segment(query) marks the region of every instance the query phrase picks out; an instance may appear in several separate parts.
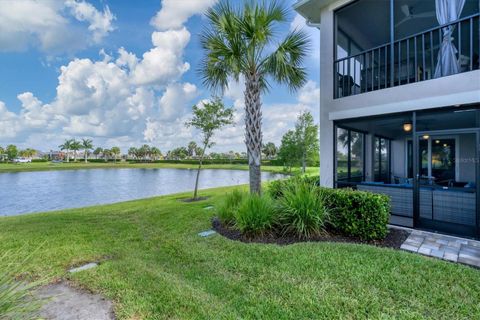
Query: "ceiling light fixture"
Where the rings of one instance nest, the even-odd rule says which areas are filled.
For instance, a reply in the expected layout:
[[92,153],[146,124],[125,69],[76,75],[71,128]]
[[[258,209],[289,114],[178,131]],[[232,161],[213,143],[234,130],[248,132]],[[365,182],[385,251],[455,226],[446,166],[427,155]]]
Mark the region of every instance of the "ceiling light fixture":
[[403,125],[403,130],[406,132],[410,132],[412,130],[412,126],[413,127],[411,122],[405,122]]

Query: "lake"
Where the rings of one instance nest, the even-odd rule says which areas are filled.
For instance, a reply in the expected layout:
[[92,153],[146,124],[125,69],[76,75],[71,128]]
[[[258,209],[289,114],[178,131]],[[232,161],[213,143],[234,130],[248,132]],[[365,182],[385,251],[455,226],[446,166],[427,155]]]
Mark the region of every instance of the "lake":
[[[127,169],[94,169],[4,173],[0,173],[0,216],[9,216],[30,213],[98,205],[190,191],[194,189],[196,170],[174,169]],[[206,169],[201,172],[199,185],[200,189],[243,184],[248,183],[249,175],[248,171],[236,170],[220,170]],[[281,178],[284,175],[263,172],[262,177],[263,181]]]

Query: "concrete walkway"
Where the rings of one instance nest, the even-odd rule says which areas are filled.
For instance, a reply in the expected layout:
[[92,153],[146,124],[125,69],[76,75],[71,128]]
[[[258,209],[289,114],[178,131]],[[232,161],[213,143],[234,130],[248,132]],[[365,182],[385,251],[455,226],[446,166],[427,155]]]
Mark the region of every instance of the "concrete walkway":
[[412,230],[410,235],[401,246],[401,249],[412,252],[420,253],[420,254],[460,263],[480,268],[480,241],[466,239],[418,230]]

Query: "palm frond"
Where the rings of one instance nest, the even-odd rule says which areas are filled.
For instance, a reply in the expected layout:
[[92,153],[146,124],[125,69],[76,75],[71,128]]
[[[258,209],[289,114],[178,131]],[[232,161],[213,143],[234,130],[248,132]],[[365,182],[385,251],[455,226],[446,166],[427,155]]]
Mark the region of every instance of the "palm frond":
[[309,40],[307,34],[302,31],[294,30],[288,34],[284,40],[279,44],[278,48],[261,63],[261,69],[263,74],[272,76],[275,80],[288,86],[293,91],[303,86],[307,79],[306,69],[302,66],[309,49]]

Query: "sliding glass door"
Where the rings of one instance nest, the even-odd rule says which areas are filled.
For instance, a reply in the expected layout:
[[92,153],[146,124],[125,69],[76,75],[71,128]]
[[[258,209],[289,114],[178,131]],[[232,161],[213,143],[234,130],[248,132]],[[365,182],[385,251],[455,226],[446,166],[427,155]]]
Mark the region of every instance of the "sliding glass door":
[[477,233],[478,181],[479,166],[478,161],[480,134],[478,129],[464,129],[462,130],[447,130],[423,132],[418,132],[416,136],[418,148],[417,171],[415,178],[417,199],[416,209],[417,209],[416,219],[418,227],[467,236],[475,237]]

